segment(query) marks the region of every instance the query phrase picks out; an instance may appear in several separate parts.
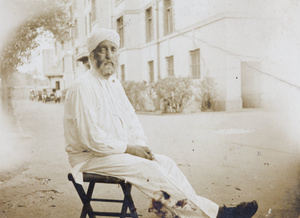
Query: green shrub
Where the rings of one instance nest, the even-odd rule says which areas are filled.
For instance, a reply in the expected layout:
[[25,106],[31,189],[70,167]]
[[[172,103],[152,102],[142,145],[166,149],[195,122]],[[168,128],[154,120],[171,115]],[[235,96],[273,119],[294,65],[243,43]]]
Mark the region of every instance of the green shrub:
[[128,81],[122,82],[124,89],[129,100],[137,112],[138,111],[160,111],[164,113],[181,113],[186,108],[194,107],[202,111],[208,111],[215,110],[216,104],[216,97],[215,82],[213,78],[206,75],[202,80],[194,80],[188,77],[182,78],[166,78],[158,80],[156,83],[152,83]]
[[155,111],[155,107],[152,99],[150,95],[149,94],[151,87],[146,84],[148,83],[144,82],[124,81],[122,84],[124,88],[126,94],[133,107],[134,107],[136,111]]
[[200,81],[201,97],[202,100],[201,105],[201,111],[215,111],[216,107],[216,98],[217,96],[215,86],[216,88],[216,83],[213,77],[205,76],[201,82]]
[[156,82],[155,89],[158,99],[159,97],[160,103],[160,108],[162,112],[172,113],[176,113],[181,112],[184,108],[185,105],[192,95],[190,88],[191,83],[192,83],[190,78],[166,78],[160,80]]

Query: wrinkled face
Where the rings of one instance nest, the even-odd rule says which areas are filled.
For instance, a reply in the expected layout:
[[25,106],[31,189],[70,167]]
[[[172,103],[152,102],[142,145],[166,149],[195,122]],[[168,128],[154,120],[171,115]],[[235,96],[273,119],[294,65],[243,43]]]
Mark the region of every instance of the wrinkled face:
[[110,41],[106,40],[104,40],[98,45],[96,49],[92,51],[90,56],[93,67],[105,78],[108,79],[118,68],[118,57],[117,48],[116,44]]

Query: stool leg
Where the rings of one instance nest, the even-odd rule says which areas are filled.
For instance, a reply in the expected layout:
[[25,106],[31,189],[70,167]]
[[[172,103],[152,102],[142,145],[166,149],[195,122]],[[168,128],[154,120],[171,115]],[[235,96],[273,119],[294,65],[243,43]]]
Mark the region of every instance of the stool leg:
[[90,218],[94,218],[96,216],[93,216],[93,210],[89,202],[90,202],[90,198],[88,203],[86,203],[87,201],[87,196],[82,186],[82,185],[79,184],[75,182],[75,180],[71,173],[68,174],[68,179],[72,182],[81,200],[84,206],[83,206],[80,218],[85,218],[88,213]]
[[88,213],[89,217],[90,218],[95,218],[95,216],[93,214],[93,210],[90,204],[90,203],[92,196],[95,184],[95,182],[90,182],[87,193],[85,196],[85,200],[84,205],[82,209],[81,218],[85,218]]
[[[125,195],[124,194],[124,198],[121,212],[120,217],[121,218],[125,218],[126,216],[128,205],[127,199]],[[121,184],[123,191],[124,192],[123,186]]]
[[137,218],[138,217],[134,203],[131,196],[131,191],[132,185],[129,183],[121,183],[121,186],[123,190],[124,194],[124,202],[122,208],[121,217],[126,217],[127,208],[129,207],[130,213],[133,218]]

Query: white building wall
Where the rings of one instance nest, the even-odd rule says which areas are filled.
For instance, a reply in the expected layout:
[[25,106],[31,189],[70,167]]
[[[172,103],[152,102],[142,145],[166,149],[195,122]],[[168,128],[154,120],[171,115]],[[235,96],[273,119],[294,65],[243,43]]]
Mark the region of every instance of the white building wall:
[[67,55],[64,55],[64,61],[65,71],[61,73],[63,73],[63,81],[61,83],[61,90],[62,90],[69,87],[71,84],[70,80],[71,81],[73,81],[75,74],[74,75],[73,62],[73,58],[71,50]]
[[177,0],[173,0],[174,9],[175,27],[176,30],[180,30],[186,28],[187,26],[191,26],[195,25],[200,21],[210,19],[221,14],[226,14],[239,13],[243,15],[256,14],[256,15],[261,14],[266,7],[270,7],[267,1],[262,2],[261,0],[259,3],[260,7],[258,7],[257,1],[239,0],[221,0],[223,1],[215,0],[191,0],[185,1]]
[[[142,61],[140,61],[144,58],[140,55],[137,55],[137,54],[136,50],[127,50],[126,53],[121,54],[120,57],[119,64],[120,66],[124,64],[125,66],[125,75],[126,80],[138,81],[142,81],[143,79]],[[121,73],[119,70],[119,78],[121,78]]]
[[74,0],[77,1],[77,7],[78,8],[74,9],[74,21],[75,19],[77,20],[78,30],[78,37],[76,38],[74,38],[75,45],[80,45],[84,44],[86,39],[85,30],[85,16],[88,16],[87,9],[87,8],[84,3],[84,1],[80,0]]
[[[164,35],[163,29],[164,21],[163,10],[164,4],[163,6],[163,1],[157,1],[155,13],[155,24],[156,28],[155,26],[156,32],[158,29],[158,33],[159,37],[163,37]],[[158,18],[158,22],[157,21],[157,16]],[[156,14],[158,11],[158,15]],[[157,22],[158,24],[158,28],[157,26]]]
[[[121,0],[115,5],[115,1],[103,0],[96,0],[97,7],[97,20],[92,27],[112,27],[116,30],[116,20],[123,15],[125,43],[125,47],[120,49],[120,65],[125,65],[126,80],[143,81],[149,81],[149,75],[148,62],[153,60],[155,80],[159,77],[158,72],[160,70],[160,78],[167,77],[166,57],[174,55],[174,72],[176,77],[191,76],[190,61],[190,50],[200,49],[201,77],[208,75],[214,77],[217,84],[217,89],[219,109],[226,110],[241,110],[241,63],[262,62],[277,54],[280,49],[277,45],[279,39],[275,40],[270,33],[283,34],[274,31],[282,19],[276,21],[258,19],[265,16],[265,11],[273,11],[269,8],[280,8],[280,5],[270,5],[268,1],[260,2],[258,7],[257,1],[239,0],[190,0],[186,1],[178,0],[173,0],[173,16],[174,32],[164,37],[164,13],[163,0]],[[85,16],[89,19],[88,14],[91,9],[91,1],[85,1],[77,0],[77,8],[74,12],[74,17],[78,18],[78,38],[75,42],[75,48],[79,48],[79,53],[86,51]],[[145,17],[145,10],[152,5],[152,16],[154,27],[154,40],[146,44]],[[280,72],[273,71],[272,67],[261,63],[258,70],[267,72],[280,77]],[[268,81],[264,80],[269,76],[264,76],[262,84],[263,96],[272,95],[271,92],[267,93]],[[76,68],[76,73],[84,69],[81,63]],[[158,28],[157,25],[156,3],[158,3]],[[159,29],[159,37],[157,40],[156,33]],[[293,80],[294,74],[289,76]],[[120,71],[117,75],[120,79]],[[279,59],[274,58],[275,62]]]
[[139,10],[141,8],[142,4],[150,0],[143,1],[137,0],[133,0],[127,1],[129,0],[124,0],[125,4],[125,9],[128,10]]
[[140,22],[141,24],[141,17],[139,13],[134,13],[130,14],[126,14],[123,16],[124,28],[124,45],[125,50],[127,47],[128,49],[132,48],[136,48],[144,44],[142,32]]
[[95,0],[96,6],[96,20],[93,24],[92,22],[92,28],[97,27],[108,28],[112,28],[112,23],[110,17],[111,19],[112,13],[112,7],[114,3],[114,1],[108,0]]
[[122,0],[120,1],[116,4],[112,3],[113,13],[114,19],[118,19],[118,17],[122,15],[125,10],[125,2],[126,1]]
[[174,0],[173,3],[174,21],[175,27],[175,31],[183,29],[187,27],[195,24],[201,20],[207,18],[208,14],[208,4],[209,4],[208,0],[194,0],[182,1]]
[[52,74],[53,73],[54,61],[54,53],[53,49],[44,49],[40,52],[42,52],[42,65],[43,63],[42,67],[43,73],[46,75]]

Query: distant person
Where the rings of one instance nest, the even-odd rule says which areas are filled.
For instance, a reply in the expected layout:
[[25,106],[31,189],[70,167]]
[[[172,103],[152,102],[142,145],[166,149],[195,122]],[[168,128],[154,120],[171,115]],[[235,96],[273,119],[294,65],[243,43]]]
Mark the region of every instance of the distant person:
[[60,103],[61,95],[61,91],[60,90],[56,90],[55,93],[55,103],[58,103],[56,102]]
[[129,182],[141,191],[153,199],[149,211],[154,212],[157,216],[166,217],[251,217],[256,213],[258,207],[256,201],[241,204],[235,207],[220,207],[215,203],[203,197],[198,196],[184,175],[173,160],[166,156],[152,153],[147,144],[143,129],[126,95],[120,82],[112,75],[118,70],[118,58],[119,36],[116,31],[109,29],[97,29],[89,36],[87,44],[91,69],[74,81],[67,93],[65,102],[64,125],[66,144],[66,149],[75,179],[78,183],[82,183],[82,172],[93,173],[117,177]]

